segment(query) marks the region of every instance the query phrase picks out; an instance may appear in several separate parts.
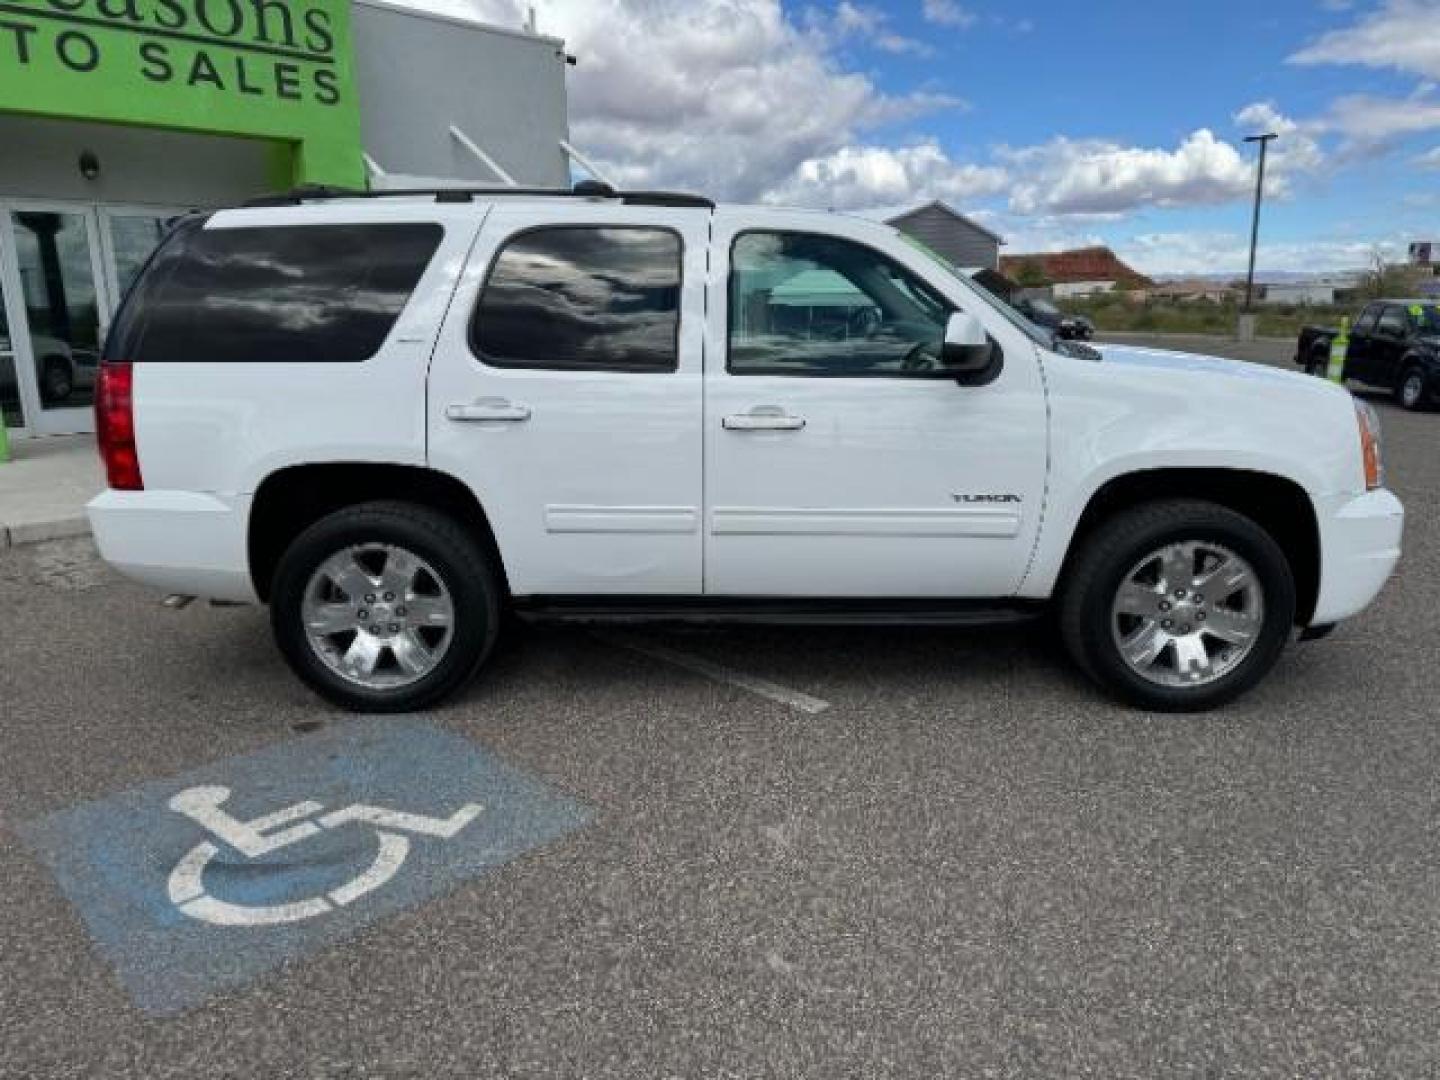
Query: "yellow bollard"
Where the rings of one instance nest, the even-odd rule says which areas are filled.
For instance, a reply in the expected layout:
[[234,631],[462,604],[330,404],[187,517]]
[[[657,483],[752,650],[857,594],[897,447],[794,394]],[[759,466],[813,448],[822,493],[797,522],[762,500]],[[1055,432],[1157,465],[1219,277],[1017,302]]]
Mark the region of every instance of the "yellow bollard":
[[1349,317],[1342,317],[1341,324],[1339,332],[1332,342],[1327,373],[1329,380],[1338,384],[1344,384],[1344,373],[1349,343]]

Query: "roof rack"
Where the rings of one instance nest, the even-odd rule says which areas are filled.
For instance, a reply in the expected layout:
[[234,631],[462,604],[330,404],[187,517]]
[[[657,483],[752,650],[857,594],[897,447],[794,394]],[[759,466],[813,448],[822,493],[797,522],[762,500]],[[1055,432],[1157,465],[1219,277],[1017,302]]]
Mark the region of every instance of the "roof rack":
[[364,190],[324,185],[303,185],[285,193],[261,196],[247,200],[242,205],[247,208],[287,206],[322,200],[432,196],[437,203],[463,203],[497,197],[530,197],[616,200],[625,205],[715,209],[715,204],[711,199],[694,194],[657,191],[619,191],[607,184],[592,180],[579,182],[572,188],[546,187],[440,187]]

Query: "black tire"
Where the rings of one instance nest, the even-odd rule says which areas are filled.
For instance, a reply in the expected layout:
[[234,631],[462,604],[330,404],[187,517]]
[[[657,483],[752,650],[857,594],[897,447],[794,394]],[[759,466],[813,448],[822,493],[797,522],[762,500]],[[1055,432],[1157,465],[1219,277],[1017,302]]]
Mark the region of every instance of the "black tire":
[[[1292,632],[1296,605],[1294,577],[1288,561],[1274,539],[1251,519],[1221,506],[1200,500],[1179,499],[1147,504],[1121,512],[1099,526],[1084,541],[1067,572],[1060,599],[1059,616],[1061,635],[1069,653],[1089,676],[1120,699],[1139,707],[1162,712],[1202,711],[1230,702],[1257,684],[1276,663]],[[1195,541],[1219,544],[1245,559],[1254,569],[1264,596],[1265,615],[1251,652],[1231,670],[1204,685],[1176,687],[1155,683],[1133,670],[1124,659],[1111,631],[1112,603],[1129,570],[1148,554],[1171,543]]]
[[[294,672],[319,695],[338,705],[359,712],[392,713],[416,710],[438,703],[467,684],[492,652],[501,623],[502,595],[495,569],[482,546],[457,521],[429,507],[403,502],[370,502],[335,512],[307,528],[285,551],[275,572],[270,597],[272,627],[277,644]],[[398,687],[377,690],[349,681],[331,668],[310,644],[301,615],[306,587],[317,568],[335,553],[362,544],[391,544],[414,553],[432,566],[451,596],[455,613],[451,642],[433,669],[414,682]]]
[[[1411,411],[1422,411],[1428,403],[1430,390],[1424,369],[1418,365],[1413,364],[1405,369],[1394,388],[1394,398],[1401,407]],[[1412,389],[1411,385],[1414,380],[1418,380],[1418,392],[1412,397]]]
[[1305,369],[1307,374],[1317,377],[1324,378],[1328,376],[1329,350],[1326,346],[1317,346],[1312,349],[1307,360]]
[[74,391],[74,380],[69,362],[62,357],[50,356],[44,360],[41,368],[40,389],[42,399],[46,404],[61,402],[69,398]]

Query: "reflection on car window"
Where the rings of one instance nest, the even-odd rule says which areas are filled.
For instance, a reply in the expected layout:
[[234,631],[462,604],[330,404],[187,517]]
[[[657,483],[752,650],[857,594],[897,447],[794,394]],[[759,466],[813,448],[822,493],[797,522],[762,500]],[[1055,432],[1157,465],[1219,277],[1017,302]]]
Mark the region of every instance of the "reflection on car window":
[[673,371],[677,369],[681,254],[681,238],[668,230],[628,227],[561,226],[529,230],[508,242],[497,258],[476,309],[472,327],[472,346],[483,361],[490,366],[625,371]]
[[1401,308],[1390,306],[1385,309],[1380,318],[1378,326],[1379,332],[1397,336],[1403,336],[1407,329],[1405,312]]
[[106,345],[107,359],[147,362],[362,362],[378,352],[444,236],[441,225],[430,223],[323,224],[250,228],[206,228],[193,219],[165,243],[124,303]]
[[923,374],[936,368],[947,319],[954,308],[923,281],[886,256],[865,246],[835,237],[801,233],[749,232],[736,237],[731,256],[729,370],[738,374],[782,374],[852,376]]

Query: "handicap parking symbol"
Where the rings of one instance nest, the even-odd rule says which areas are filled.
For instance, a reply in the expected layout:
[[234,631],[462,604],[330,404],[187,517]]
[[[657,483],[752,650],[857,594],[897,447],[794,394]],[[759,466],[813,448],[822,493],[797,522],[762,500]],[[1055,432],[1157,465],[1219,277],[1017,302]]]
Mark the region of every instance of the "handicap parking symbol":
[[137,1004],[148,1011],[168,1014],[249,982],[270,969],[350,936],[370,924],[426,901],[582,826],[589,812],[576,802],[461,737],[418,721],[392,718],[353,721],[332,729],[50,815],[21,828],[21,834],[44,859]]

